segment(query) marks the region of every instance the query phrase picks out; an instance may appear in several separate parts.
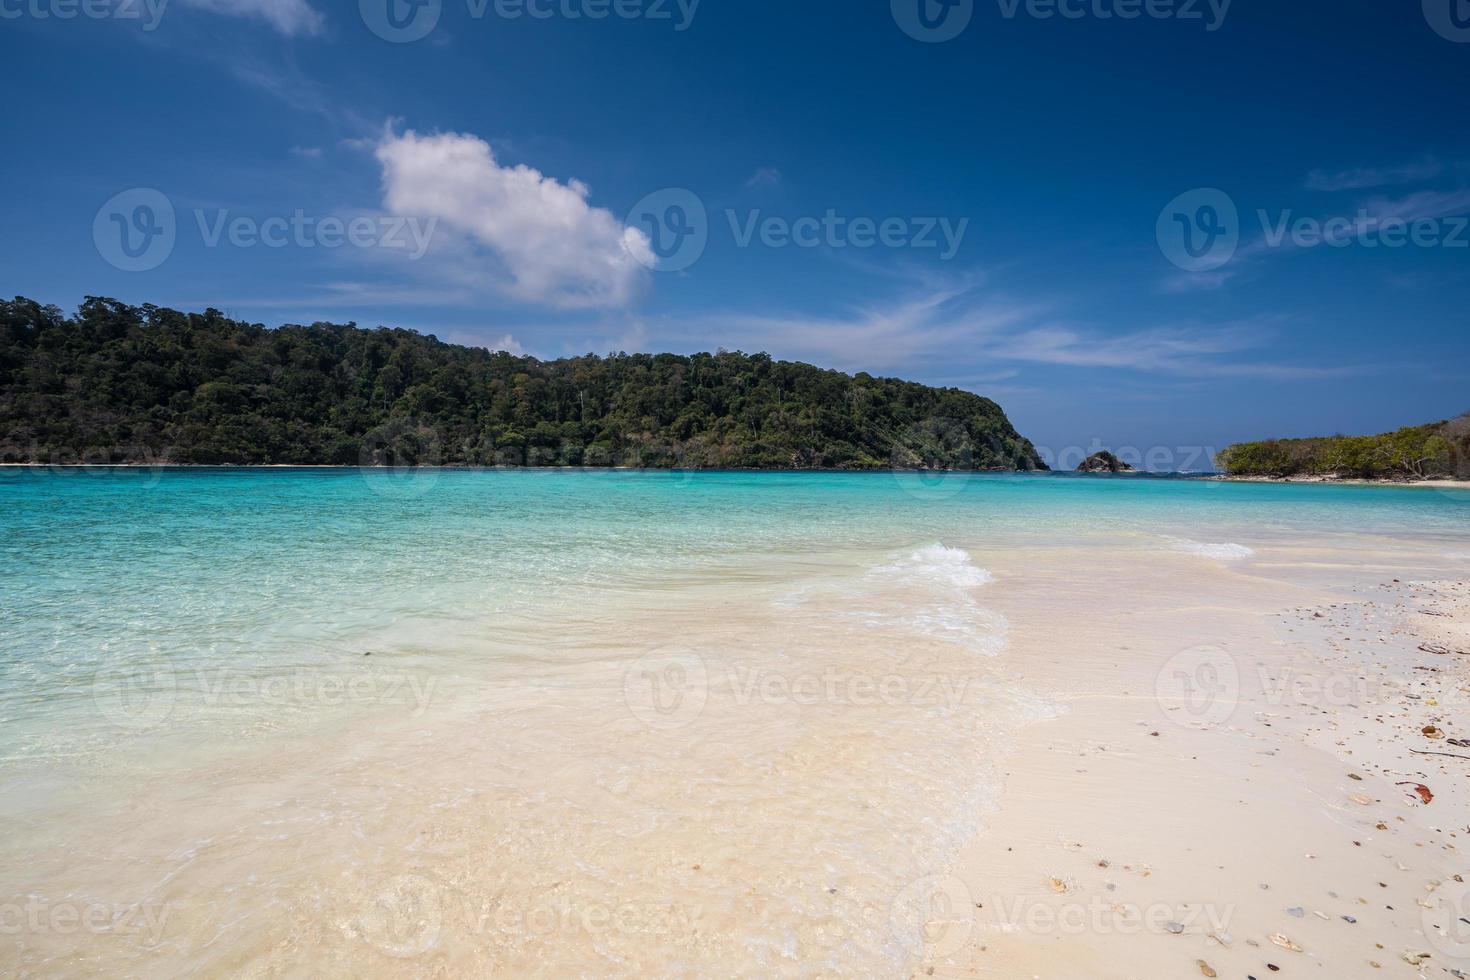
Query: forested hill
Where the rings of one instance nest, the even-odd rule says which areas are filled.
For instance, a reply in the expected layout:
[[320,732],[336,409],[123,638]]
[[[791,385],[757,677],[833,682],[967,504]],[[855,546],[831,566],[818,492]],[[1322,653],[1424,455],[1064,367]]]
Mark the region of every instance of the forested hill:
[[550,361],[454,345],[406,330],[321,323],[272,329],[232,320],[212,309],[198,315],[89,297],[72,319],[53,307],[19,298],[0,302],[0,460],[8,462],[130,462],[204,464],[392,464],[794,468],[1042,469],[1045,464],[993,401],[962,391],[830,371],[743,353],[586,356]]

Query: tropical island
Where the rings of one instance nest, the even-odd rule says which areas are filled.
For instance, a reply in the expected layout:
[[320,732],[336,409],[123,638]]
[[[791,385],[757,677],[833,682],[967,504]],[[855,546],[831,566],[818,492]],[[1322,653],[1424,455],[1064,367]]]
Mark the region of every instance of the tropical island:
[[1392,481],[1396,482],[1470,478],[1470,412],[1450,420],[1404,428],[1380,435],[1268,440],[1231,445],[1216,455],[1216,463],[1225,476],[1244,478]]
[[197,314],[89,296],[72,318],[58,308],[20,297],[0,303],[0,462],[16,464],[587,466],[596,467],[802,469],[1045,470],[1047,465],[994,401],[969,392],[776,360],[767,355],[720,351],[690,355],[613,353],[549,360],[447,343],[409,330],[326,323],[273,328],[231,319],[214,308]]

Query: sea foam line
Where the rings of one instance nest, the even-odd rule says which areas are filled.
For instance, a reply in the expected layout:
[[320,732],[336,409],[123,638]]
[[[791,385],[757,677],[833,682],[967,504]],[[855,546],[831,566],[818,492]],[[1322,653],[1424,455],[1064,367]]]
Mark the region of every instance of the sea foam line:
[[1230,542],[1218,543],[1206,543],[1183,538],[1170,538],[1176,550],[1220,561],[1235,561],[1252,557],[1256,554],[1253,549],[1240,544]]

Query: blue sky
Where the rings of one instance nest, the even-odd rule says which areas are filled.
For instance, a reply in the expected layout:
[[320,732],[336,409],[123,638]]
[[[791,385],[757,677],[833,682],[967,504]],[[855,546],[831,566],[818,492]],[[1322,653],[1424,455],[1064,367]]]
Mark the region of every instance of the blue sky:
[[[72,308],[88,293],[195,310],[210,306],[268,325],[325,320],[404,326],[450,339],[551,357],[588,351],[741,349],[973,390],[998,399],[1024,433],[1044,447],[1218,447],[1240,438],[1381,430],[1470,410],[1470,98],[1470,12],[1464,0],[1233,0],[989,0],[786,3],[714,0],[353,0],[0,0],[0,47],[10,82],[0,289]],[[1335,245],[1312,236],[1325,223]]]

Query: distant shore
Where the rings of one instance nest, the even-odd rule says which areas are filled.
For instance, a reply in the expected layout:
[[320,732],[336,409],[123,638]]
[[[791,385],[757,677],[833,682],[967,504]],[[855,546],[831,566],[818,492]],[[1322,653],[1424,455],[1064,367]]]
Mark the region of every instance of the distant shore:
[[1215,474],[1205,478],[1223,482],[1334,484],[1360,486],[1391,486],[1439,489],[1470,489],[1470,480],[1440,479],[1411,480],[1405,479],[1365,479],[1302,475],[1285,477],[1253,476]]
[[1163,473],[1140,470],[1122,471],[1115,473],[1089,473],[1070,470],[938,470],[875,468],[832,469],[824,468],[720,468],[694,469],[615,466],[542,466],[508,465],[475,466],[460,464],[421,467],[367,466],[348,464],[280,463],[274,464],[242,463],[84,463],[2,462],[0,469],[245,470],[374,470],[433,469],[471,472],[499,470],[617,472],[711,472],[786,473],[893,473],[995,475],[1058,475],[1068,477],[1187,479],[1218,482],[1283,484],[1287,483],[1470,490],[1470,480],[1436,479],[1416,480],[1394,479],[1358,479],[1315,476],[1268,477],[1211,473]]

